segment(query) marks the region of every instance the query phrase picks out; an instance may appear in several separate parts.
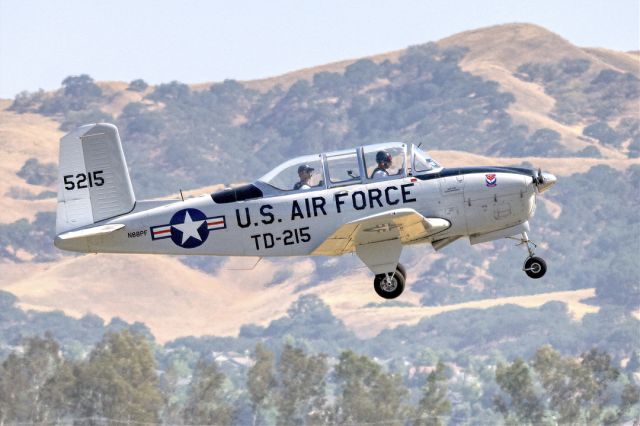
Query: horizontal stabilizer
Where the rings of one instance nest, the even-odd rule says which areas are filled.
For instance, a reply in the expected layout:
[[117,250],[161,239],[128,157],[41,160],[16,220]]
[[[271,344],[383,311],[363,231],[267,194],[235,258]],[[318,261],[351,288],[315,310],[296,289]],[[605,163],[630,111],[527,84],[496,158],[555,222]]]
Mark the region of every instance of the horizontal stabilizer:
[[89,248],[90,239],[102,237],[124,228],[125,228],[125,224],[109,224],[100,226],[73,231],[66,232],[57,236],[54,242],[55,246],[61,249],[73,251],[86,252],[90,251]]

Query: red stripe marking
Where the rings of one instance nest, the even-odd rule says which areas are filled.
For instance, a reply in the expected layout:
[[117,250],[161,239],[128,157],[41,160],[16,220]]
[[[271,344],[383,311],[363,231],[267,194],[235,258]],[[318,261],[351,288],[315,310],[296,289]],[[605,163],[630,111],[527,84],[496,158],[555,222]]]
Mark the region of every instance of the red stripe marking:
[[169,230],[155,231],[154,230],[154,235],[162,234],[166,233],[170,233],[171,231],[171,229],[167,229]]
[[209,226],[213,225],[224,224],[224,221],[219,221],[215,222],[209,222],[207,223],[208,225]]

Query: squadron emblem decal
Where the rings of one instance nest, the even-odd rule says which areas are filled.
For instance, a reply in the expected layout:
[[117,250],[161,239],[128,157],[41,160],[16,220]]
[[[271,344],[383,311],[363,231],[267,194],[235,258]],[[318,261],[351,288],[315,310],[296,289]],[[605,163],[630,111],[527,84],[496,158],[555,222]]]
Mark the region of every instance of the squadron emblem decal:
[[154,226],[150,228],[151,232],[152,240],[171,238],[174,243],[181,247],[189,249],[197,247],[203,244],[207,239],[210,231],[220,229],[226,228],[225,216],[208,217],[201,211],[197,209],[189,208],[176,212],[172,217],[169,224],[165,225]]
[[489,187],[494,187],[497,185],[497,181],[496,174],[486,174],[485,177],[486,186]]

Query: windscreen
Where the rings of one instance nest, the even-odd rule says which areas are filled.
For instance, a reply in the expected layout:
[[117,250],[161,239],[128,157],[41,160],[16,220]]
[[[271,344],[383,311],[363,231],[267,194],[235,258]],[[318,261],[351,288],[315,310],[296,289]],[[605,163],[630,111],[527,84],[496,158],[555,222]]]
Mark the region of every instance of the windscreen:
[[427,154],[418,148],[414,148],[414,164],[413,166],[414,172],[426,172],[435,169],[441,168],[441,166]]

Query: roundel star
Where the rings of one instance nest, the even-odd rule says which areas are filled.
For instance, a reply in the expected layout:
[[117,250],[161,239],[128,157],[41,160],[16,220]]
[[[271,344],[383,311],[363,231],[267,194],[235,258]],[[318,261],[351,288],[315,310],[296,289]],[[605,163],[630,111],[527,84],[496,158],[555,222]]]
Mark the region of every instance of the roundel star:
[[203,244],[207,239],[209,232],[209,228],[206,215],[201,210],[190,208],[180,210],[173,215],[168,226],[170,227],[170,236],[175,244],[183,248],[189,249],[197,247]]
[[182,232],[182,238],[181,245],[184,245],[189,238],[194,238],[198,240],[198,241],[202,241],[199,231],[199,229],[206,220],[196,220],[194,221],[187,210],[185,214],[185,218],[183,224],[177,224],[171,225],[175,228]]

